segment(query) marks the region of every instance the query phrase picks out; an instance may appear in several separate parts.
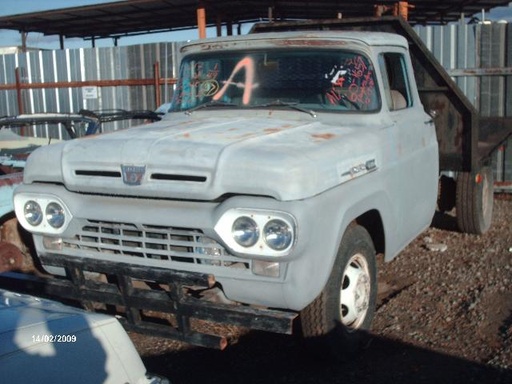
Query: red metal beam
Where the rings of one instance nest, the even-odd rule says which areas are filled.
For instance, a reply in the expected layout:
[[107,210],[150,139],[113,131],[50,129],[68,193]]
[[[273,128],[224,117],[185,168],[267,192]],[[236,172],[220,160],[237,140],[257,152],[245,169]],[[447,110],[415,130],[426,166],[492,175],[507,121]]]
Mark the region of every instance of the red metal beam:
[[60,82],[28,83],[23,83],[21,80],[21,68],[15,68],[15,84],[0,84],[0,91],[5,90],[16,90],[17,95],[18,113],[23,115],[24,111],[22,94],[22,90],[37,89],[76,88],[86,87],[87,86],[106,87],[129,86],[154,86],[155,105],[159,106],[161,103],[161,98],[160,85],[171,85],[175,84],[177,80],[174,78],[160,78],[159,62],[154,63],[154,77],[147,79],[132,79],[110,80],[96,80],[82,81]]
[[[67,88],[72,88],[88,86],[108,87],[123,86],[148,86],[155,85],[155,79],[127,79],[123,80],[97,80],[83,81],[61,82],[30,83],[2,84],[0,84],[0,90],[10,90],[36,89]],[[176,78],[158,78],[158,85],[175,84],[176,82]]]

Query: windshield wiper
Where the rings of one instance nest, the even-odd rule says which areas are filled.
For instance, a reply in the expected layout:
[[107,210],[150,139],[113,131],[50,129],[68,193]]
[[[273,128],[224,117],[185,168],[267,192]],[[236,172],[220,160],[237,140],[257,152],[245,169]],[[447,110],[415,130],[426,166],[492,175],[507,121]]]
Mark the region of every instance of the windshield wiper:
[[185,112],[186,115],[190,115],[193,112],[200,109],[211,107],[218,107],[216,106],[225,107],[235,107],[239,106],[237,104],[220,101],[212,100],[208,102],[197,106],[187,110]]
[[306,113],[316,119],[317,115],[313,110],[309,110],[305,108],[300,107],[297,102],[284,102],[280,100],[276,100],[264,104],[260,104],[251,106],[253,108],[259,108],[263,107],[263,108],[267,107],[280,106],[288,107],[292,109]]

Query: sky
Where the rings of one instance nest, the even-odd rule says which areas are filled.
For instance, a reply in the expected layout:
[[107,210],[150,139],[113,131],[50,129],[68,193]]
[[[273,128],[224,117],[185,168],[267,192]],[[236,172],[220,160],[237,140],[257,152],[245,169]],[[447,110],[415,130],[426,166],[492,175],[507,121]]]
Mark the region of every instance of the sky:
[[[0,0],[0,17],[64,8],[91,5],[101,3],[115,2],[119,0],[53,0],[49,1],[41,0]],[[118,45],[128,45],[157,42],[170,41],[182,41],[199,38],[197,30],[190,30],[177,32],[142,35],[143,36],[126,37],[119,39]],[[41,34],[33,33],[28,33],[27,46],[33,48],[56,49],[60,48],[58,36],[45,36]],[[0,30],[0,47],[11,47],[21,45],[21,37],[18,31]],[[485,17],[490,20],[506,20],[512,22],[512,3],[507,7],[499,7],[495,8],[490,12],[485,14]],[[79,39],[65,39],[65,48],[71,48],[90,47],[92,42]],[[96,47],[110,46],[114,46],[113,39],[100,39],[96,41]],[[207,37],[214,37],[216,32],[214,28],[207,31]]]
[[[0,17],[65,8],[84,6],[105,3],[115,2],[120,0],[27,0],[0,0]],[[170,41],[182,41],[199,38],[197,30],[190,30],[168,33],[149,34],[131,37],[124,37],[118,40],[118,45],[128,45],[157,42]],[[32,48],[55,49],[59,49],[60,45],[59,40],[59,36],[46,36],[36,33],[28,33],[27,46]],[[0,47],[12,47],[21,45],[21,37],[19,32],[15,31],[0,29]],[[80,39],[65,39],[65,48],[72,48],[91,47],[91,41]],[[98,39],[95,43],[96,47],[101,47],[106,46],[110,47],[114,45],[113,39]],[[212,29],[207,32],[207,37],[214,37],[216,32]]]

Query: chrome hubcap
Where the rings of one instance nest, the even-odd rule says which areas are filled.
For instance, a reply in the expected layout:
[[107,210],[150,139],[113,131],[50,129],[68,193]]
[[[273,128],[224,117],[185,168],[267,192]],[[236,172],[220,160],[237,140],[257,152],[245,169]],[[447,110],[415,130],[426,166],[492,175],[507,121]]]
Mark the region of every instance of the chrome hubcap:
[[342,281],[342,285],[340,295],[340,313],[343,324],[347,327],[353,329],[359,328],[364,321],[369,305],[371,293],[371,284],[368,264],[364,256],[360,254],[355,254],[350,260],[343,274]]

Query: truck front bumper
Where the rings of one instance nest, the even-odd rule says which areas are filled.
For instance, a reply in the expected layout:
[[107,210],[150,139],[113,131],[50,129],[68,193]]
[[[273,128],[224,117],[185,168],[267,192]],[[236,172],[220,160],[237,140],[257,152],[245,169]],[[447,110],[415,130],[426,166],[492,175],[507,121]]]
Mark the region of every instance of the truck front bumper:
[[84,258],[76,258],[59,255],[41,258],[45,264],[65,269],[68,278],[43,278],[11,272],[0,274],[0,285],[6,289],[79,303],[87,309],[104,311],[117,317],[126,329],[140,333],[169,338],[200,346],[223,349],[229,344],[227,336],[204,333],[204,324],[196,321],[235,325],[252,329],[280,333],[291,334],[293,321],[297,316],[297,312],[257,308],[249,306],[218,303],[196,298],[188,292],[192,289],[196,290],[212,288],[216,283],[213,275],[178,271],[155,267],[149,268],[137,265],[111,262]]

